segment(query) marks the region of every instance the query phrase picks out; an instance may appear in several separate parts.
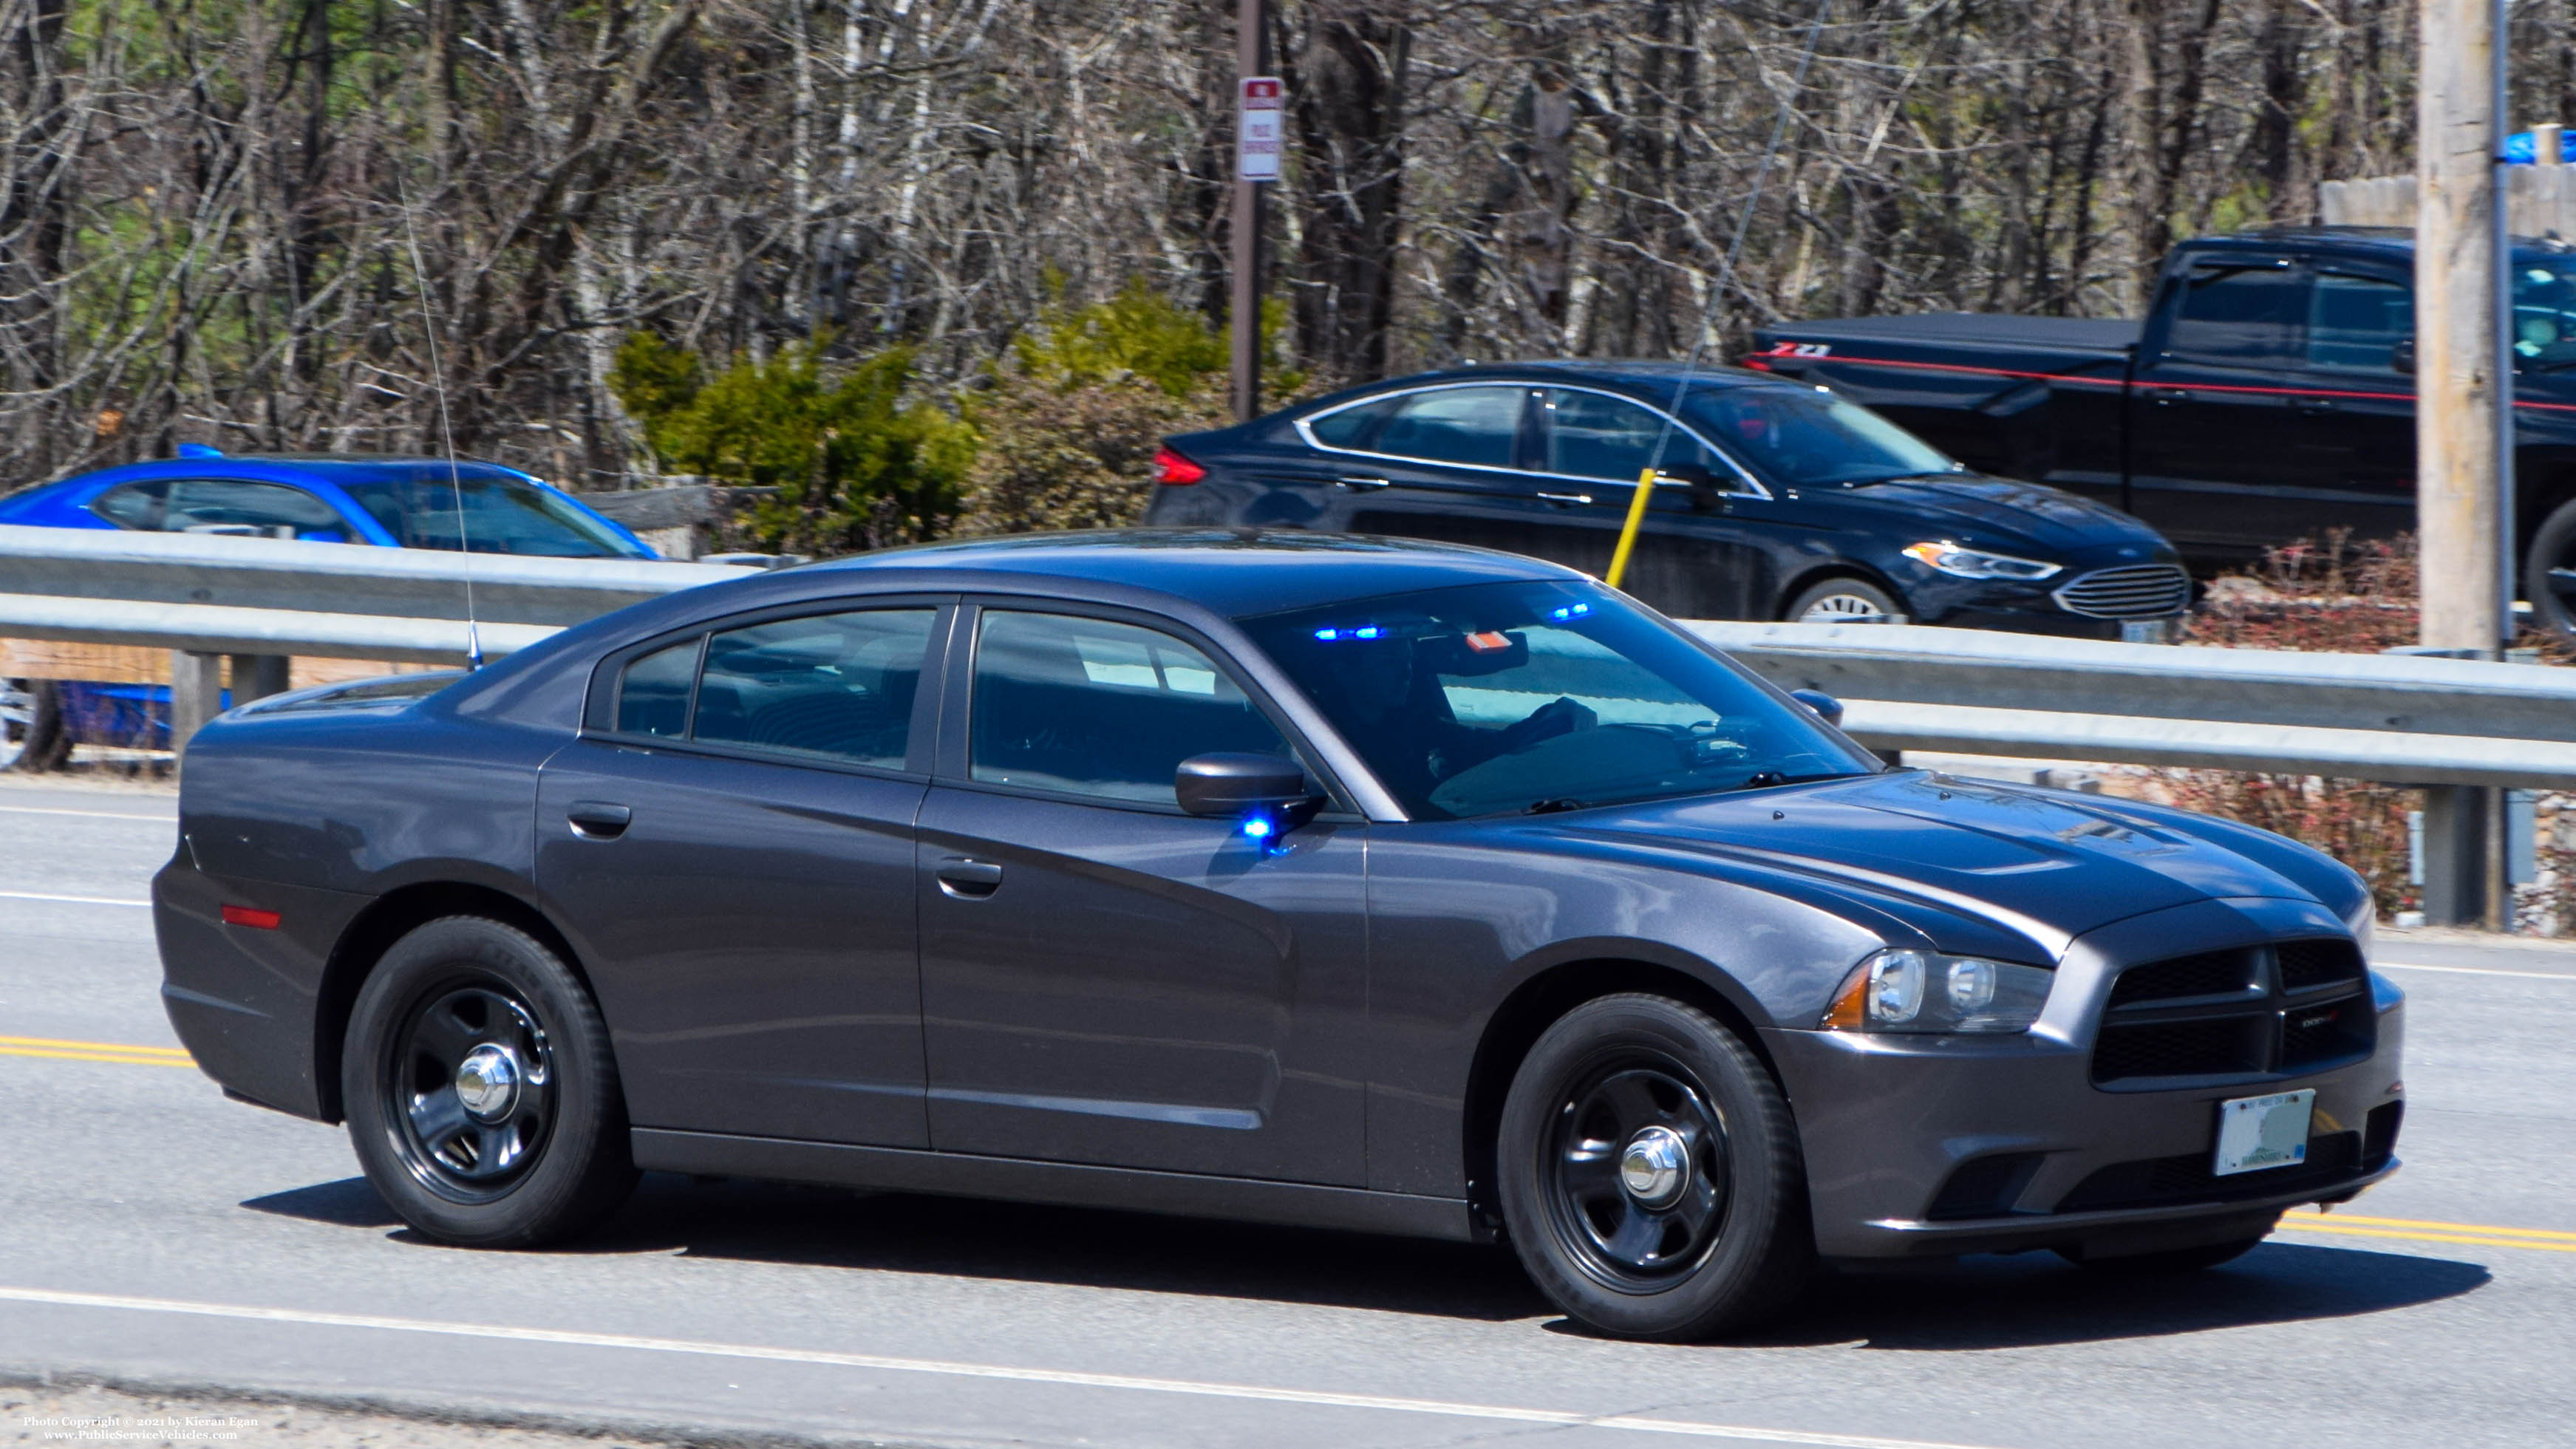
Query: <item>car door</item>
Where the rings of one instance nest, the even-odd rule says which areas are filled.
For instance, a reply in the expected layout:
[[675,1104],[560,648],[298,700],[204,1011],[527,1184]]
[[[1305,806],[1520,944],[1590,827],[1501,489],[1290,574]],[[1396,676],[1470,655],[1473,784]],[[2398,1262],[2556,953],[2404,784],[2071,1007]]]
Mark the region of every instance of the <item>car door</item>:
[[2311,532],[2331,517],[2312,495],[2329,469],[2304,443],[2303,413],[2315,404],[2291,384],[2303,364],[2310,276],[2287,255],[2207,254],[2172,276],[2137,375],[2131,409],[2131,508],[2186,551],[2244,552]]
[[1174,803],[1173,776],[1181,760],[1206,752],[1290,753],[1279,727],[1212,647],[1160,624],[1055,605],[990,602],[958,634],[948,695],[942,766],[920,816],[921,972],[932,1144],[944,1151],[1323,1183],[1364,1181],[1365,823],[1330,812],[1270,843],[1248,837],[1233,821],[1185,816]]
[[585,731],[540,772],[537,883],[573,930],[611,1030],[632,1119],[637,1126],[925,1148],[913,832],[929,769],[934,702],[920,681],[954,610],[935,598],[813,604],[716,623],[641,647],[602,666]]
[[2310,490],[2302,507],[2275,519],[2285,542],[2333,527],[2351,528],[2363,536],[2390,536],[2413,528],[2415,504],[2415,404],[2411,362],[2413,318],[2411,277],[2358,263],[2324,262],[2313,273],[2298,395],[2291,400],[2300,473],[2310,475],[2284,487]]
[[1530,467],[1535,460],[1538,389],[1519,382],[1441,384],[1392,395],[1306,419],[1303,424],[1348,500],[1348,531],[1472,545],[1560,561],[1576,544],[1575,531],[1541,498]]
[[1769,493],[1680,423],[1631,399],[1589,388],[1549,387],[1538,390],[1542,455],[1533,496],[1557,511],[1570,541],[1559,561],[1600,578],[1606,575],[1647,460],[1655,459],[1659,478],[1622,582],[1624,591],[1675,617],[1734,619],[1767,618],[1777,581],[1763,537],[1777,528],[1764,515]]

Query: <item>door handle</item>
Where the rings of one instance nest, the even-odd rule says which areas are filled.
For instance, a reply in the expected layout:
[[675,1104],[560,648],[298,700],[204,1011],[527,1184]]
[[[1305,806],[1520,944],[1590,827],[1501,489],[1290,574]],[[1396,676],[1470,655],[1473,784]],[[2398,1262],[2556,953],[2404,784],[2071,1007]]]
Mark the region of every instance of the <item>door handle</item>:
[[629,807],[616,803],[593,801],[577,801],[567,810],[567,818],[576,835],[591,839],[613,839],[623,834],[631,823],[632,813]]
[[955,899],[984,899],[995,893],[1003,878],[1003,869],[1000,864],[957,857],[944,860],[933,872],[943,894]]
[[2191,393],[2187,388],[2167,387],[2151,387],[2145,390],[2148,398],[2159,406],[2166,406],[2191,400]]
[[1373,491],[1391,486],[1389,479],[1377,477],[1354,477],[1340,477],[1336,481],[1338,486],[1353,491]]
[[1539,492],[1535,496],[1541,500],[1560,505],[1585,505],[1594,502],[1593,498],[1590,494]]
[[2299,397],[2291,400],[2292,409],[2305,415],[2326,415],[2339,411],[2339,405],[2336,400],[2328,398]]

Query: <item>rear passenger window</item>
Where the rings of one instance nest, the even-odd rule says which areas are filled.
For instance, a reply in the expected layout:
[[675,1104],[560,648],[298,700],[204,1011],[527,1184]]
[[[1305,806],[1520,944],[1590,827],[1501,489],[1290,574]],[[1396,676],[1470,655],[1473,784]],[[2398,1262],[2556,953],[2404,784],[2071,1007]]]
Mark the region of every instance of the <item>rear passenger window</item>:
[[1278,732],[1227,675],[1193,646],[1154,630],[1089,618],[994,610],[983,613],[975,662],[970,771],[977,781],[1063,791],[1118,802],[1176,805],[1174,777],[1182,760],[1208,752],[1291,753]]
[[708,641],[691,736],[701,742],[730,744],[886,768],[902,768],[908,755],[910,723],[934,613],[931,609],[861,611],[778,620],[714,634]]
[[2287,268],[2263,265],[2240,267],[2195,267],[2184,277],[2184,289],[2164,349],[2174,359],[2232,366],[2282,365],[2295,362],[2298,340],[2305,318],[2307,288],[2302,277]]
[[350,527],[334,508],[312,494],[293,486],[238,479],[185,479],[171,484],[161,526],[163,531],[264,536],[347,543]]
[[1517,467],[1525,403],[1530,390],[1517,385],[1447,387],[1406,396],[1381,428],[1372,451],[1407,458],[1497,468]]
[[1325,446],[1358,450],[1372,450],[1378,428],[1400,407],[1404,399],[1397,397],[1381,399],[1344,408],[1313,419],[1307,425],[1314,437]]
[[615,728],[622,733],[678,738],[686,734],[689,701],[701,640],[695,638],[638,657],[627,664],[620,682]]

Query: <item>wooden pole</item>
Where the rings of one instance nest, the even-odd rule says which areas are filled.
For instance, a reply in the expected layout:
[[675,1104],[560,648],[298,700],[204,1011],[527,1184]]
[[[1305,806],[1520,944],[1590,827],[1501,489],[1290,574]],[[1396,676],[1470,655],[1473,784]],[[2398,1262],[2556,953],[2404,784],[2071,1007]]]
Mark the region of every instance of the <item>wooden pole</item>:
[[[2422,0],[2420,37],[2418,197],[2415,260],[2420,636],[2424,648],[2495,659],[2510,629],[2511,361],[2505,324],[2508,285],[2501,178],[2504,0]],[[2480,868],[2501,852],[2500,799],[2436,803],[2426,811],[2429,888],[2441,857],[2456,856],[2459,868],[2437,872],[2459,887],[2426,895],[2426,913],[2503,925],[2502,872]],[[2457,825],[2434,839],[2436,819]]]
[[[1233,200],[1230,316],[1233,408],[1238,421],[1249,421],[1260,412],[1259,344],[1261,300],[1261,244],[1264,208],[1263,185],[1244,178],[1238,155]],[[1265,0],[1238,0],[1238,78],[1267,74],[1268,59]],[[1241,105],[1240,84],[1235,104]]]

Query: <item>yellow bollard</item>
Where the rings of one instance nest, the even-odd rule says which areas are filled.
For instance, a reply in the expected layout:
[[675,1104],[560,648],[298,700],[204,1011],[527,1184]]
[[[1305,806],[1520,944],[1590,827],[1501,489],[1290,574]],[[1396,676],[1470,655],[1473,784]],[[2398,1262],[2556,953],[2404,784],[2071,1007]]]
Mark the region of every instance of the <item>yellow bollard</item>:
[[1641,472],[1604,582],[1614,588],[1619,587],[1649,505],[1657,473],[1651,464]]

